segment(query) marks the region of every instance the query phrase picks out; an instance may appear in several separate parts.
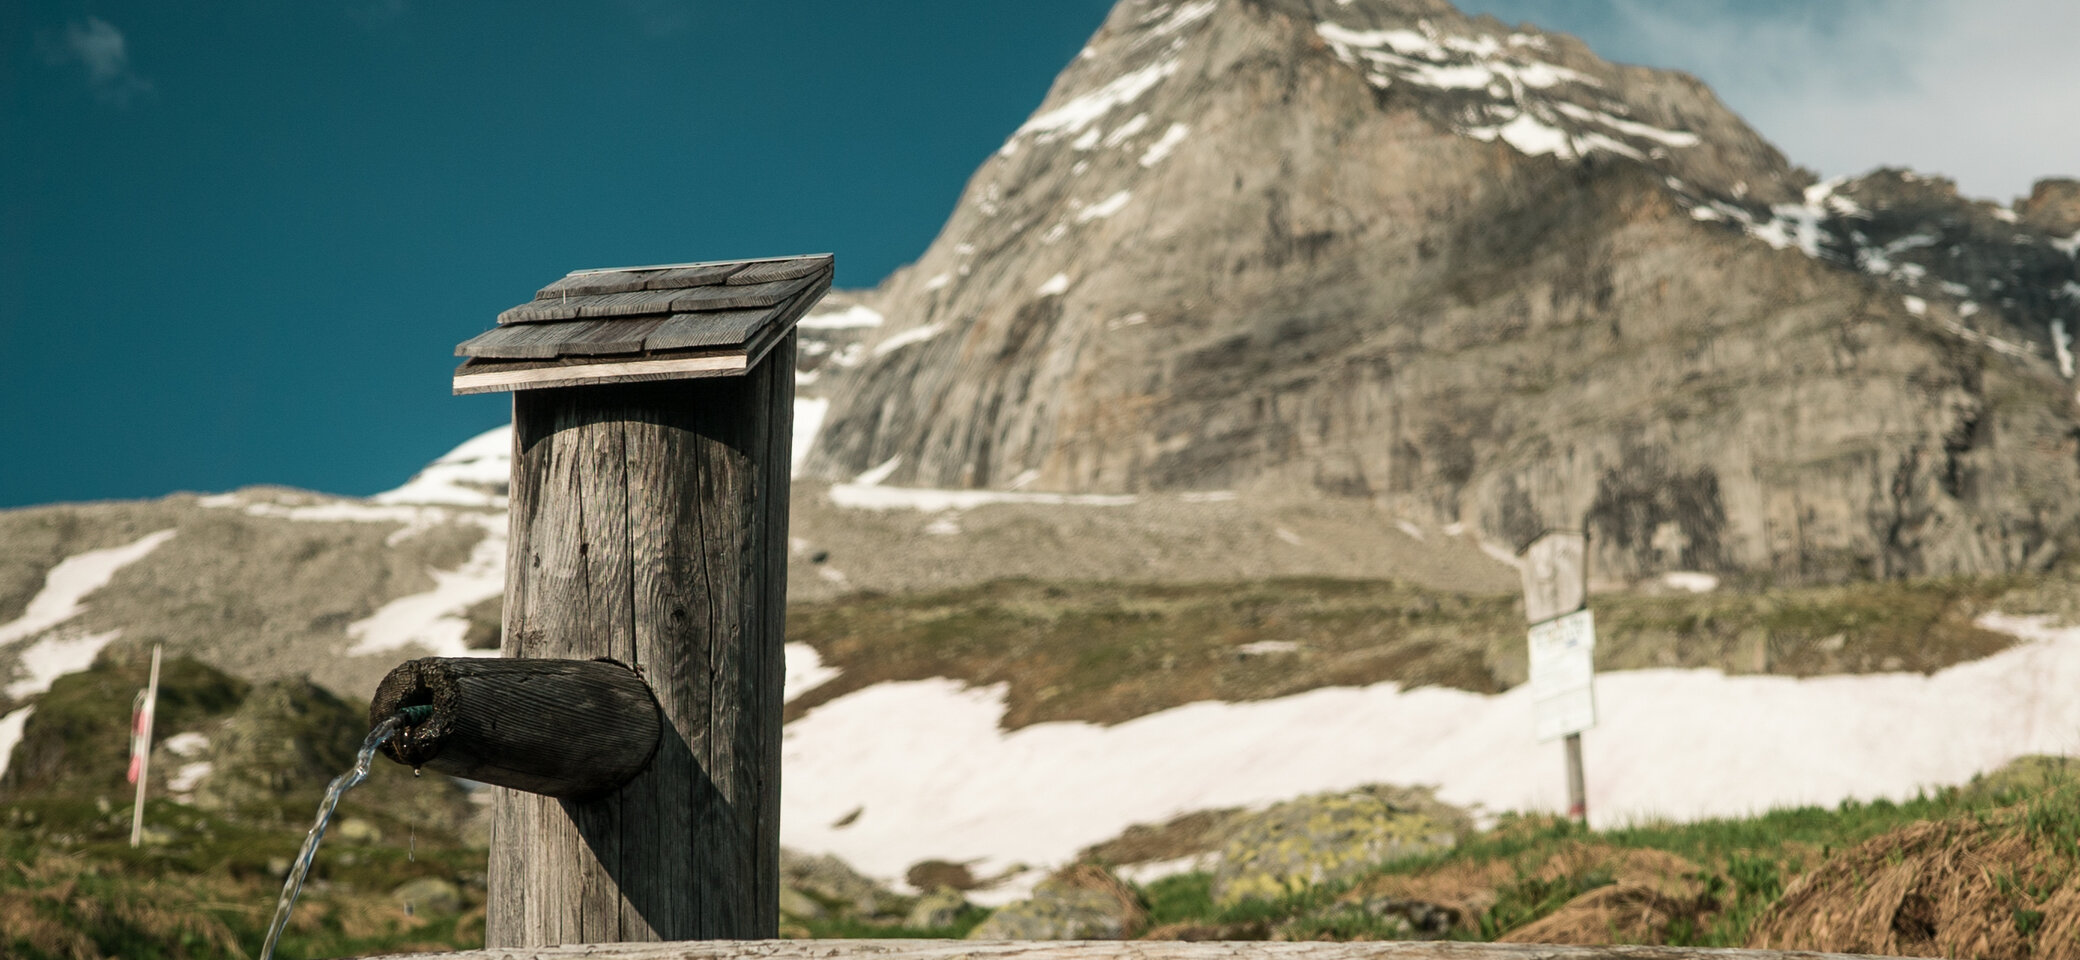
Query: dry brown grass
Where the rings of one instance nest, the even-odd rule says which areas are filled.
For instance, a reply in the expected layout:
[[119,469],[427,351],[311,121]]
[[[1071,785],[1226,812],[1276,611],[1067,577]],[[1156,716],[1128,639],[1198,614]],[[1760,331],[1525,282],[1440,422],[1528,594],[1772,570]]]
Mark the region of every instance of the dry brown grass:
[[21,949],[72,960],[101,960],[102,956],[91,939],[53,915],[58,912],[43,891],[0,889],[0,952],[9,953]]
[[1708,912],[1696,901],[1670,897],[1651,886],[1620,883],[1597,888],[1578,896],[1548,916],[1515,929],[1496,939],[1500,942],[1585,945],[1624,944],[1658,944],[1667,943],[1672,926],[1681,921],[1695,922]]
[[1533,875],[1542,880],[1555,880],[1594,873],[1608,874],[1616,885],[1638,887],[1674,899],[1693,901],[1705,896],[1708,890],[1703,868],[1688,859],[1663,850],[1647,848],[1622,848],[1600,843],[1578,842],[1568,844],[1548,857]]
[[2080,957],[2080,881],[2070,840],[2057,840],[2022,824],[2026,812],[2019,808],[1989,820],[1963,819],[1917,823],[1865,842],[1799,878],[1753,927],[1749,943],[1755,947],[1914,956],[1973,957],[1988,960],[2072,960]]
[[209,909],[225,892],[221,883],[174,883],[152,880],[131,884],[97,884],[93,893],[83,889],[82,879],[93,869],[79,857],[44,853],[31,862],[14,864],[26,887],[0,887],[0,955],[20,950],[83,960],[100,960],[103,954],[85,930],[119,925],[158,942],[192,944],[215,956],[243,958],[247,955],[232,930]]
[[1340,899],[1346,903],[1361,903],[1380,898],[1427,902],[1455,911],[1460,930],[1478,931],[1477,919],[1496,903],[1499,890],[1517,874],[1508,862],[1500,860],[1450,860],[1414,874],[1391,874],[1377,875],[1360,882]]
[[[1519,601],[1514,594],[1460,594],[1389,581],[1289,578],[1219,583],[1175,584],[1007,580],[929,594],[860,594],[790,607],[788,640],[810,644],[840,675],[786,705],[790,720],[825,702],[880,682],[948,677],[979,685],[1006,684],[1005,729],[1059,719],[1111,724],[1199,700],[1235,702],[1284,696],[1321,687],[1391,682],[1493,693],[1523,682],[1528,674]],[[1905,670],[1930,672],[1997,653],[2015,641],[1972,622],[2016,580],[1953,578],[1706,594],[1600,594],[1596,599],[1598,670],[1674,667],[1799,676]]]
[[1667,942],[1670,925],[1680,920],[1701,922],[1712,910],[1705,870],[1687,859],[1665,851],[1575,841],[1524,865],[1501,859],[1453,859],[1414,873],[1377,875],[1364,880],[1339,899],[1354,904],[1386,898],[1424,902],[1446,908],[1456,914],[1458,928],[1471,934],[1480,930],[1480,921],[1512,885],[1529,881],[1556,885],[1592,875],[1603,884],[1569,901],[1551,914],[1507,932],[1497,939],[1507,942],[1582,944]]
[[1077,859],[1115,866],[1171,860],[1218,851],[1226,840],[1228,826],[1242,808],[1224,808],[1185,813],[1159,824],[1131,824],[1116,837],[1081,850]]

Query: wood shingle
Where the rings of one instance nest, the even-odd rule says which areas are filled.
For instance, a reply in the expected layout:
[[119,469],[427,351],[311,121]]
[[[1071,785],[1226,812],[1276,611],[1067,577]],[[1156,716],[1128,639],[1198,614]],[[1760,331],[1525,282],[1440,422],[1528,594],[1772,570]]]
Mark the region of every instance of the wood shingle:
[[830,288],[834,258],[823,254],[785,258],[576,271],[538,290],[534,298],[498,314],[498,326],[456,346],[457,355],[467,358],[454,375],[454,392],[460,394],[647,380],[740,375],[756,364]]

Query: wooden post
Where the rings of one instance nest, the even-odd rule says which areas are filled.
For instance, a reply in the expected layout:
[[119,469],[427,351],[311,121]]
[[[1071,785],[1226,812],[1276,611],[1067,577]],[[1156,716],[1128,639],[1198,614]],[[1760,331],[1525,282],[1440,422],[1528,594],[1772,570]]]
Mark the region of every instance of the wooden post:
[[1582,744],[1580,731],[1566,735],[1565,742],[1567,769],[1568,803],[1568,817],[1580,824],[1587,825],[1585,777],[1582,759]]
[[163,645],[155,643],[150,664],[147,689],[144,693],[141,712],[136,721],[139,728],[133,731],[133,750],[136,762],[136,786],[130,846],[135,849],[141,845],[142,823],[149,779],[149,761]]
[[791,332],[744,376],[516,391],[508,564],[502,652],[506,657],[607,658],[631,666],[652,687],[665,722],[652,763],[623,788],[606,798],[580,803],[499,787],[494,797],[486,936],[490,947],[692,939],[757,939],[777,936],[778,847],[785,556],[795,338]]
[[[1548,531],[1519,552],[1527,621],[1533,626],[1534,650],[1541,630],[1567,616],[1587,609],[1588,558],[1586,533],[1570,531]],[[1579,721],[1571,720],[1564,736],[1568,803],[1567,816],[1586,826],[1586,794]],[[1585,685],[1593,679],[1593,667],[1584,667],[1581,679]],[[1584,687],[1580,696],[1587,698],[1591,696]],[[1585,699],[1582,704],[1593,705],[1593,700]],[[1534,680],[1538,673],[1534,664]]]
[[[786,551],[797,323],[830,287],[834,258],[820,255],[574,271],[498,316],[498,326],[457,346],[456,394],[513,391],[514,436],[502,650],[505,659],[613,662],[606,672],[538,663],[499,678],[500,685],[539,681],[598,694],[597,709],[626,715],[626,735],[602,735],[595,718],[539,691],[509,700],[545,704],[534,717],[498,716],[541,725],[527,733],[442,727],[440,694],[427,729],[407,731],[398,756],[424,748],[454,749],[504,785],[494,787],[485,938],[493,949],[662,940],[773,938],[778,932],[779,807]],[[463,699],[484,699],[463,689],[484,678],[452,662],[447,669]],[[567,733],[590,744],[549,747],[541,735]],[[647,724],[655,724],[655,750],[636,766]],[[638,685],[654,697],[654,712],[641,709]],[[557,757],[527,757],[521,740]],[[638,772],[600,797],[632,765]]]

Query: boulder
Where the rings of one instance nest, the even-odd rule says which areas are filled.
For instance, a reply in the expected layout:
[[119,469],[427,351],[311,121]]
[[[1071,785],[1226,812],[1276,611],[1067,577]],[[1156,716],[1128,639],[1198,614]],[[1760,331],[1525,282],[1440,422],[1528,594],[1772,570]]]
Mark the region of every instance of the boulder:
[[305,795],[322,790],[331,779],[348,770],[367,731],[366,719],[336,696],[303,677],[265,682],[254,687],[239,707],[211,737],[201,756],[211,771],[195,785],[195,805],[210,811],[281,816],[283,806],[295,794],[300,808]]
[[381,842],[384,834],[376,825],[365,819],[358,817],[347,817],[334,828],[336,837],[342,842],[357,844],[372,844]]
[[789,886],[781,886],[779,894],[779,910],[783,916],[808,920],[824,918],[829,911],[815,899]]
[[1247,899],[1273,900],[1315,885],[1352,878],[1377,865],[1401,858],[1449,850],[1471,823],[1463,812],[1435,800],[1429,790],[1368,786],[1345,792],[1319,794],[1277,804],[1259,813],[1240,815],[1232,824],[1214,871],[1212,891],[1216,903],[1229,906]]
[[458,914],[462,907],[462,895],[460,889],[450,881],[435,877],[422,877],[403,884],[393,890],[391,896],[411,915],[425,917]]
[[2046,178],[2036,181],[2029,196],[2021,205],[2021,215],[2025,222],[2038,229],[2058,235],[2069,235],[2080,231],[2080,180],[2068,178]]
[[954,925],[962,912],[971,906],[958,890],[948,887],[942,887],[916,900],[904,922],[905,927],[919,930],[940,929]]
[[1040,882],[1030,898],[1003,906],[967,935],[969,939],[996,940],[1115,940],[1133,938],[1147,923],[1147,914],[1134,891],[1104,869],[1090,864],[1075,864]]
[[907,911],[908,901],[884,885],[859,873],[839,858],[828,854],[813,855],[782,848],[780,866],[782,885],[826,903],[833,904],[861,919],[902,917]]

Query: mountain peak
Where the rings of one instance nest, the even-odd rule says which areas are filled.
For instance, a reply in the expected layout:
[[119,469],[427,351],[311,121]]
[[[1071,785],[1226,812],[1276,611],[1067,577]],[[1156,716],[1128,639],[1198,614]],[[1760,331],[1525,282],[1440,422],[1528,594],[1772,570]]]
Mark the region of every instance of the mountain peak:
[[[1607,63],[1574,38],[1474,17],[1429,0],[1123,0],[1033,113],[976,172],[940,235],[917,262],[846,302],[878,320],[853,342],[806,343],[829,407],[804,475],[842,482],[879,467],[890,485],[1107,493],[1214,490],[1363,498],[1421,522],[1471,524],[1500,544],[1550,526],[1594,526],[1604,571],[1791,569],[1794,576],[2009,568],[2053,543],[2075,506],[2005,500],[1969,479],[1978,471],[2078,483],[2074,460],[2020,442],[1991,453],[1989,436],[2060,435],[2073,418],[2069,334],[2080,327],[2080,290],[2067,240],[2037,234],[2013,212],[1967,201],[1904,172],[1814,183],[1689,75]],[[1986,350],[2007,367],[1960,366],[1956,350]],[[2054,406],[2002,405],[1996,396],[2048,395]],[[1817,462],[1812,417],[1835,424]],[[2062,210],[2056,186],[2031,210]]]

